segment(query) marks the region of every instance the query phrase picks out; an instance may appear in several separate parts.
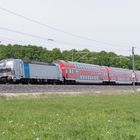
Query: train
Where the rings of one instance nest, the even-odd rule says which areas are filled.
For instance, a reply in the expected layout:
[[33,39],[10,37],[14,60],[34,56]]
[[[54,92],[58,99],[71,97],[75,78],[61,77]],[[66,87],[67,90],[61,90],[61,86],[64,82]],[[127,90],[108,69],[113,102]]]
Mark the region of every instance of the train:
[[120,68],[104,66],[74,62],[61,60],[57,60],[50,64],[51,63],[32,61],[24,61],[21,59],[16,59],[10,58],[12,59],[5,59],[0,61],[0,82],[3,83],[17,83],[30,84],[34,83],[51,84],[117,84],[122,85],[127,84],[131,85],[134,81],[135,84],[140,84],[140,71],[137,71],[133,72],[132,70]]

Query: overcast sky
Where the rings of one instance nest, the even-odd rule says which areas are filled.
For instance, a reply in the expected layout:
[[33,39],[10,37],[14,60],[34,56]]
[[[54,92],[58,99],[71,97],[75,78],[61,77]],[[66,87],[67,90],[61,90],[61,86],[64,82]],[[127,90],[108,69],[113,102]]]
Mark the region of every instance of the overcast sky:
[[8,9],[14,12],[43,23],[70,33],[78,35],[95,40],[102,42],[106,42],[110,44],[98,43],[94,41],[91,41],[78,38],[44,27],[15,16],[4,11],[0,10],[0,27],[3,27],[27,33],[37,35],[43,37],[48,38],[59,41],[60,43],[53,41],[49,41],[37,38],[34,38],[6,31],[0,30],[0,40],[2,40],[2,43],[10,43],[29,44],[33,44],[45,47],[49,49],[55,48],[59,48],[62,50],[71,49],[75,48],[79,50],[86,48],[92,51],[99,51],[103,50],[108,51],[113,51],[118,54],[129,55],[131,54],[131,47],[136,46],[135,53],[140,54],[140,2],[139,0],[0,0],[0,7]]

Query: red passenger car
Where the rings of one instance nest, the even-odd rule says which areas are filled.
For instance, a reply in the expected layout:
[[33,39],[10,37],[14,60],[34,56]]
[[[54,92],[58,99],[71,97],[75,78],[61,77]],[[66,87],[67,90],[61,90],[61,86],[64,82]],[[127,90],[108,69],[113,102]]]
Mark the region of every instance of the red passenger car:
[[[90,64],[81,63],[77,62],[68,62],[61,60],[57,60],[59,61],[55,61],[55,63],[58,63],[61,69],[63,78],[65,83],[79,83],[100,84],[104,83],[121,84],[132,84],[132,71],[127,69],[118,68],[112,67],[102,66]],[[137,72],[136,74],[137,80],[136,78],[137,83],[140,83],[140,72]]]
[[110,82],[117,84],[132,84],[132,77],[131,79],[132,74],[131,70],[119,68],[110,67],[109,70],[109,78]]
[[69,62],[69,63],[74,65],[76,68],[76,83],[98,83],[98,84],[103,82],[101,78],[101,72],[100,68],[102,68],[98,65],[95,65],[82,63],[74,62]]

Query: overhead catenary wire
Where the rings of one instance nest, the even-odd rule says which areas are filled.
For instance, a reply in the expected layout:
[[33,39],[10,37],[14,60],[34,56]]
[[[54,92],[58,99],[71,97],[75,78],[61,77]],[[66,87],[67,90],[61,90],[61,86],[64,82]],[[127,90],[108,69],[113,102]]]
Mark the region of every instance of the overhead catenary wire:
[[[6,41],[7,42],[8,41],[9,42],[17,42],[22,44],[26,44],[30,45],[31,44],[35,44],[33,43],[34,42],[30,43],[26,41],[20,40],[22,39],[19,40],[7,37],[1,36],[0,34],[0,44],[2,41],[2,43]],[[17,44],[18,43],[16,43],[16,44]]]
[[12,11],[2,7],[3,6],[0,6],[0,10],[4,11],[8,13],[16,16],[31,22],[39,25],[50,29],[55,31],[63,33],[68,35],[71,36],[84,40],[86,40],[98,43],[98,44],[102,44],[110,46],[115,46],[126,47],[126,46],[115,44],[110,43],[106,42],[93,39],[78,35],[74,33],[68,32],[58,28],[45,24],[38,21],[25,16]]
[[[35,35],[28,33],[23,32],[11,29],[3,27],[0,26],[0,30],[2,30],[14,33],[24,35],[24,36],[28,36],[34,38],[40,39],[43,40],[47,41],[51,42],[49,41],[57,43],[62,44],[73,46],[83,46],[83,44],[76,44],[72,43],[59,40],[48,38],[36,35]],[[87,47],[93,47],[93,45],[85,45],[85,47],[89,46]],[[101,49],[103,48],[99,47],[97,47]],[[126,51],[128,50],[123,50]]]

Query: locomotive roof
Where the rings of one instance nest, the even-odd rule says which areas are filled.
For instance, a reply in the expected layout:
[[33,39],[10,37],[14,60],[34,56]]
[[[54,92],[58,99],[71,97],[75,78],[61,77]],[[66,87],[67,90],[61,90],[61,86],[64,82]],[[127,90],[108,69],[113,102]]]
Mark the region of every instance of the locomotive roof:
[[36,61],[23,61],[26,63],[35,64],[46,65],[55,66],[55,64],[51,63],[44,62]]

